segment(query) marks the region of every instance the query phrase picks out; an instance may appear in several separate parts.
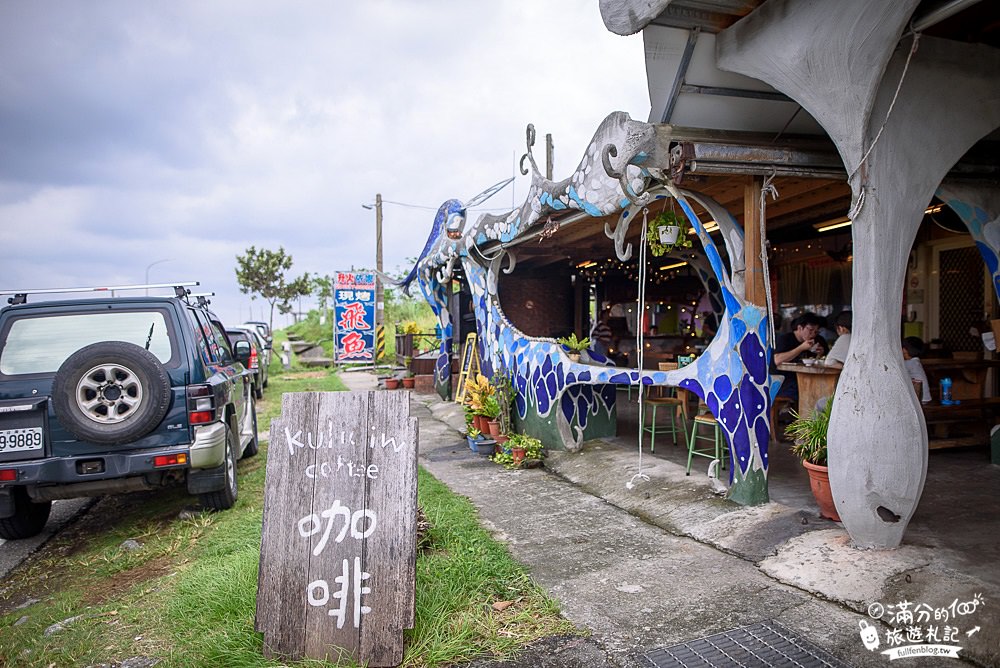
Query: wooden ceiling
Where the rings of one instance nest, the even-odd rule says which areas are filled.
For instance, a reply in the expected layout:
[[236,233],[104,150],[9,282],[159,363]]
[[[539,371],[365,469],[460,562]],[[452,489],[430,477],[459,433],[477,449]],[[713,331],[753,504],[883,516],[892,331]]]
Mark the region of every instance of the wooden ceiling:
[[[798,177],[778,177],[773,181],[780,197],[767,201],[767,224],[768,238],[773,244],[819,237],[815,224],[846,215],[850,206],[851,190],[845,181]],[[604,234],[605,222],[614,228],[619,220],[616,214],[602,218],[584,218],[563,227],[551,237],[542,241],[531,239],[517,245],[518,269],[537,269],[551,265],[614,258],[614,242]],[[705,176],[685,175],[682,188],[706,194],[720,203],[742,224],[744,209],[744,191],[750,177],[741,175],[723,176]],[[625,238],[636,247],[641,231],[641,225],[633,222]],[[669,200],[660,200],[650,206],[650,216],[656,215],[664,207],[670,207]],[[701,207],[695,206],[695,212],[704,223],[711,218]],[[720,235],[717,231],[713,236],[721,245]]]

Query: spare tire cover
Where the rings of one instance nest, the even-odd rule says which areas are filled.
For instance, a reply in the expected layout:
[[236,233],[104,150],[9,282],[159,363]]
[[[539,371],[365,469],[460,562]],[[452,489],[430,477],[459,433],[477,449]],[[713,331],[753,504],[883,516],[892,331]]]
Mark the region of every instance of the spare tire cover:
[[69,356],[58,369],[53,382],[53,402],[56,417],[65,429],[81,440],[105,444],[119,444],[133,441],[149,433],[161,422],[169,407],[171,395],[170,380],[163,366],[153,354],[137,345],[120,341],[105,341],[86,346]]

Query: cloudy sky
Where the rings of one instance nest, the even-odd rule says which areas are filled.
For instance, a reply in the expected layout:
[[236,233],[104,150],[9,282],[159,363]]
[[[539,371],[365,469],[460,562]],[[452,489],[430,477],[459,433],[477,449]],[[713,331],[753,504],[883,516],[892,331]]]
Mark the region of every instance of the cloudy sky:
[[[435,211],[446,198],[466,199],[510,175],[525,148],[525,126],[533,122],[542,145],[545,133],[554,134],[556,180],[570,175],[603,117],[618,109],[645,121],[649,108],[641,37],[621,38],[604,29],[596,0],[476,1],[259,1],[233,0],[150,2],[6,0],[0,10],[0,289],[127,284],[195,279],[217,294],[212,305],[227,323],[262,316],[262,303],[239,293],[234,274],[235,256],[250,246],[285,249],[294,258],[294,275],[374,265],[374,212],[361,207],[382,193],[384,204],[385,268],[401,267],[423,247]],[[515,184],[482,206],[496,209],[522,203],[529,179],[518,174]],[[544,147],[535,145],[539,163],[544,165]]]

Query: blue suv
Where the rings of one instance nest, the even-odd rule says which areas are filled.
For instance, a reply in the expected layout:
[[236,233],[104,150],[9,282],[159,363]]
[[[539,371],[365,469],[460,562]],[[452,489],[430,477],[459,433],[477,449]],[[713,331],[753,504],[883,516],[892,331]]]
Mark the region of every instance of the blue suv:
[[183,483],[210,510],[230,509],[238,497],[236,459],[257,454],[258,442],[249,345],[243,340],[232,346],[221,323],[202,300],[192,299],[182,283],[171,297],[86,297],[71,300],[27,303],[27,293],[16,294],[0,312],[0,539],[19,539],[39,534],[47,521],[53,500],[147,490]]

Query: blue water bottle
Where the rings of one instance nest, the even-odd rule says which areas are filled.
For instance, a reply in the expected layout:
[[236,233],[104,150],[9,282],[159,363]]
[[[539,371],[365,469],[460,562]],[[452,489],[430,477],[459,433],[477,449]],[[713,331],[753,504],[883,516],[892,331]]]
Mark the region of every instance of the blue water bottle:
[[940,382],[940,400],[942,405],[950,405],[953,403],[952,398],[952,379],[949,377],[943,377]]

